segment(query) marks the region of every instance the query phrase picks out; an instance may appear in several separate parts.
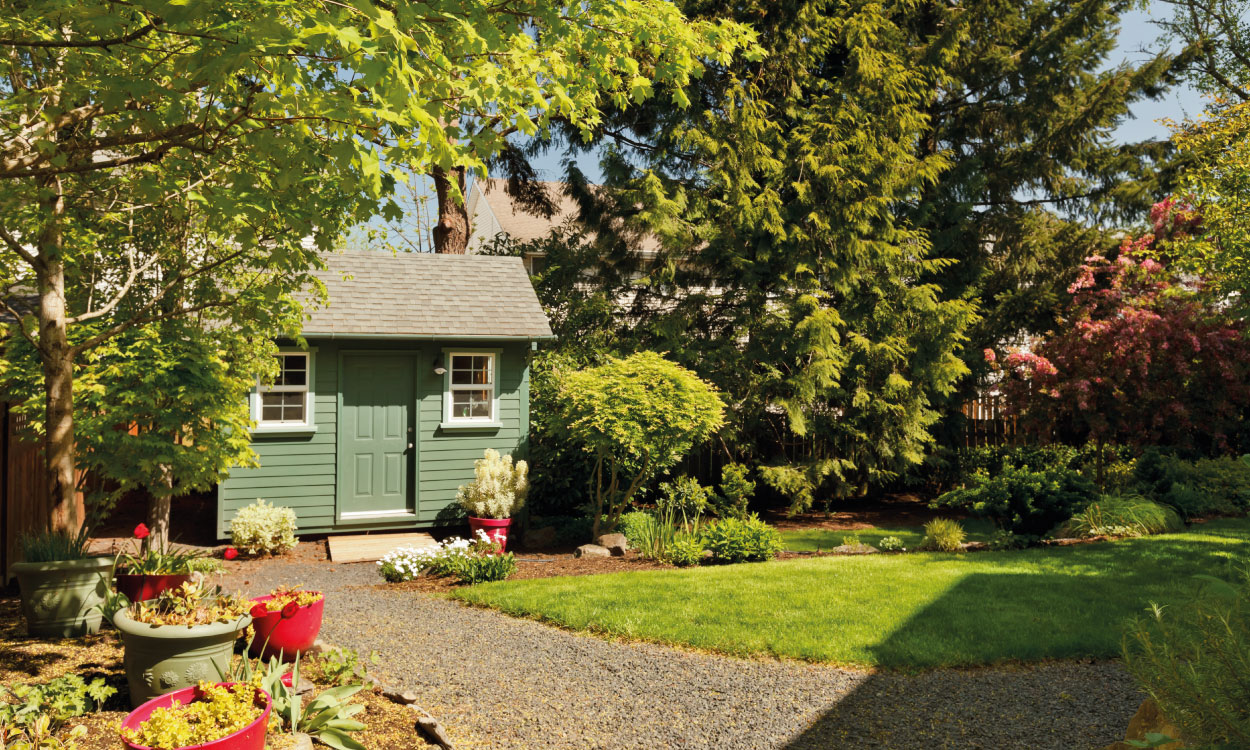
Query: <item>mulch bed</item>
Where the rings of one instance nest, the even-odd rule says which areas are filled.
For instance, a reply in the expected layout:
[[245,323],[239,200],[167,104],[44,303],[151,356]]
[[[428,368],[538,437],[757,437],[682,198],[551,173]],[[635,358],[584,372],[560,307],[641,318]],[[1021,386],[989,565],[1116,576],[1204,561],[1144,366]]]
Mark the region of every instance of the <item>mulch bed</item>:
[[[575,557],[571,554],[517,553],[517,570],[508,580],[593,575],[622,572],[672,568],[673,566],[640,557],[636,552],[631,550],[625,557]],[[423,575],[412,581],[392,584],[380,583],[375,587],[386,590],[401,590],[439,593],[452,590],[464,586],[454,579],[445,577],[435,577]]]
[[[88,734],[77,743],[82,750],[118,750],[124,747],[118,733],[120,724],[130,710],[123,666],[123,650],[117,632],[110,630],[76,639],[42,640],[27,637],[18,599],[3,596],[0,600],[0,682],[8,686],[20,683],[40,683],[68,673],[76,673],[88,681],[101,676],[118,692],[105,703],[104,710],[71,719],[59,733],[63,737],[76,725],[87,726]],[[367,707],[356,718],[366,724],[367,729],[352,735],[369,748],[405,750],[425,749],[431,746],[416,729],[417,713],[386,698],[378,688],[369,688],[356,694],[352,700]],[[321,674],[313,656],[301,668],[301,673],[321,688]],[[306,702],[312,698],[312,693],[305,696]]]

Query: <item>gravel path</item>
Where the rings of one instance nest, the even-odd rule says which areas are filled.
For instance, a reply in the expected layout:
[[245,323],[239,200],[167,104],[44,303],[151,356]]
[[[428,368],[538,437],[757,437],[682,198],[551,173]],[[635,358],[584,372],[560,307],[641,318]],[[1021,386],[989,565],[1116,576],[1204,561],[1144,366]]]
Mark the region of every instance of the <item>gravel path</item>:
[[772,660],[744,660],[644,644],[623,644],[582,635],[417,593],[379,589],[373,564],[310,564],[269,561],[228,577],[224,585],[258,594],[281,582],[329,591],[323,635],[328,642],[382,655],[381,665],[369,668],[386,684],[418,691],[423,706],[445,724],[460,748],[689,748],[802,750],[821,748],[969,748],[1039,750],[1101,747],[1120,738],[1141,698],[1127,674],[1114,663],[1057,663],[1018,669],[937,670],[917,675],[864,672]]

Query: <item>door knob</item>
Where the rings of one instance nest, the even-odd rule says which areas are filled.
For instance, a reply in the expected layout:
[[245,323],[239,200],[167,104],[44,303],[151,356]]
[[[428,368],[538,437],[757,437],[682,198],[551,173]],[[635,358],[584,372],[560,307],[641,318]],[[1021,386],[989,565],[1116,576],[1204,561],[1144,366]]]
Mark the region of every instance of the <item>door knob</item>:
[[407,448],[410,450],[414,448],[414,444],[412,443],[408,443]]

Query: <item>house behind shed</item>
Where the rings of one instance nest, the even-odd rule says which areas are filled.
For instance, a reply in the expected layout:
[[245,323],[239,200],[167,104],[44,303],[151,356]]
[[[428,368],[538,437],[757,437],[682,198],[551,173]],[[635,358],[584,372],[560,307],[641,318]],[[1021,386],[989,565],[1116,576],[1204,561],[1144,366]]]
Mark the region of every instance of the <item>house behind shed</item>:
[[554,338],[520,257],[411,253],[355,252],[331,255],[320,277],[328,291],[328,304],[311,311],[302,333],[309,347],[281,346],[281,372],[272,386],[258,387],[250,397],[255,426],[251,438],[261,466],[235,469],[218,487],[217,535],[228,537],[230,520],[238,510],[259,498],[296,510],[299,533],[428,528],[449,517],[458,487],[473,479],[473,464],[488,447],[512,455],[524,455],[529,425],[529,357],[537,342]]

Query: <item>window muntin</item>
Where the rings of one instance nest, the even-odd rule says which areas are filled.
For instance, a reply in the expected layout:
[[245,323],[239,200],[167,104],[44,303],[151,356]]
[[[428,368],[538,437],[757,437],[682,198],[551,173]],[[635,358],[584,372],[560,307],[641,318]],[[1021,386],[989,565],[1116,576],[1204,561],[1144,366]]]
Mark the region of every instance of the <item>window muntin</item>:
[[292,353],[283,352],[278,355],[279,371],[272,386],[258,386],[259,410],[257,421],[260,425],[295,424],[308,424],[308,406],[309,354],[304,352]]
[[450,353],[449,358],[448,399],[448,421],[456,422],[491,421],[495,420],[495,383],[496,355],[489,353]]

